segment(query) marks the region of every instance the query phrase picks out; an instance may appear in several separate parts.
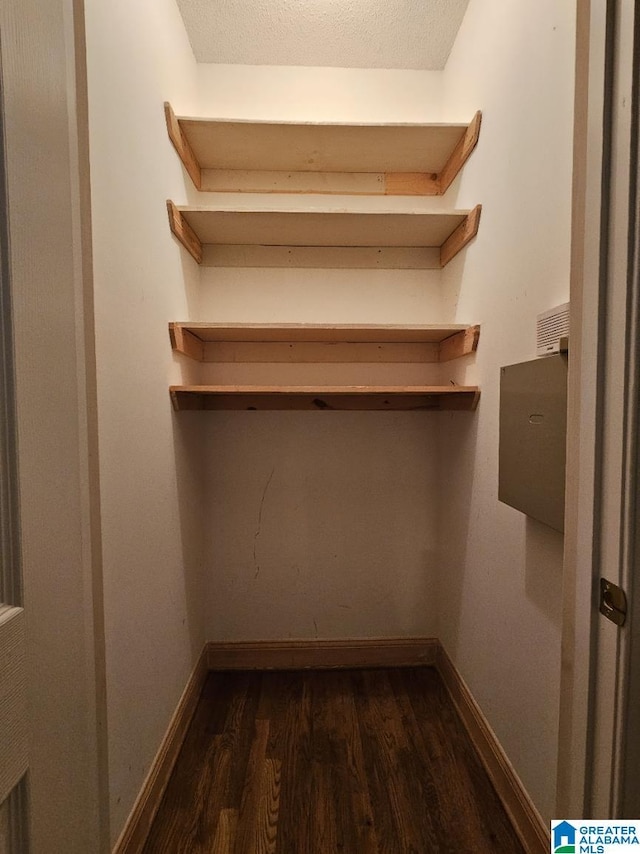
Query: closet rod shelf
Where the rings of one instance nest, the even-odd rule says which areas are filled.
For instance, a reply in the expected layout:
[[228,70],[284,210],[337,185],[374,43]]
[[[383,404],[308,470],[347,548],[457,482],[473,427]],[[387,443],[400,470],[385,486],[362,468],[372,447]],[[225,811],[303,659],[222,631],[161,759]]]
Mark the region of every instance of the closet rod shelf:
[[464,325],[332,324],[274,324],[176,322],[168,325],[173,350],[201,362],[237,362],[242,361],[289,362],[293,361],[320,362],[380,361],[411,362],[445,362],[475,352],[481,327]]
[[205,118],[176,117],[170,105],[165,103],[165,116],[169,136],[197,190],[225,192],[307,192],[385,195],[441,195],[446,191],[474,149],[479,137],[481,113],[477,112],[469,124],[330,123],[257,121]]
[[[202,206],[178,206],[169,200],[167,206],[171,231],[196,260],[207,265],[254,266],[286,266],[285,256],[289,247],[308,252],[326,248],[336,252],[364,252],[362,266],[375,266],[376,253],[391,251],[398,255],[409,252],[413,259],[409,266],[438,269],[444,266],[476,236],[481,212],[480,204],[470,211],[436,212],[348,211],[343,208],[334,210],[289,210],[241,207],[232,205]],[[359,266],[345,257],[339,266]],[[216,252],[221,248],[222,258],[216,259]],[[408,266],[400,259],[397,266]]]
[[189,385],[185,386],[170,386],[170,393],[175,411],[192,410],[263,410],[412,411],[475,410],[480,394],[478,387],[460,386],[312,386]]

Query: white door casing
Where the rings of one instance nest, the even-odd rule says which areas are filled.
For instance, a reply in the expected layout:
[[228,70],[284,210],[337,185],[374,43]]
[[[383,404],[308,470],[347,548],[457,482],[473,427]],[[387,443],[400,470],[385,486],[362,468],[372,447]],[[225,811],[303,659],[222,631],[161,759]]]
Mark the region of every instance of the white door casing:
[[[109,850],[100,520],[83,0],[4,0],[0,1],[23,605],[25,619],[30,854],[102,854]],[[17,632],[25,622],[14,615],[9,623]]]
[[557,817],[614,818],[622,815],[620,780],[625,764],[623,708],[626,691],[629,626],[619,628],[598,612],[600,577],[625,588],[629,583],[629,563],[624,554],[632,520],[628,505],[630,483],[629,403],[633,379],[631,344],[633,324],[629,310],[631,254],[629,248],[633,82],[636,55],[637,4],[624,0],[578,0],[571,303],[571,349],[570,358],[563,638]]
[[[602,576],[625,590],[629,585],[628,567],[624,555],[627,532],[626,505],[630,482],[627,467],[628,406],[631,376],[628,358],[632,320],[629,310],[631,253],[629,242],[631,190],[631,128],[634,74],[634,39],[637,13],[633,2],[615,0],[609,25],[608,89],[610,97],[606,113],[608,140],[605,162],[605,185],[604,214],[606,251],[603,255],[604,298],[601,321],[603,343],[602,364],[601,454],[599,472],[598,560],[596,584]],[[629,621],[621,628],[597,612],[595,646],[596,656],[593,691],[593,754],[590,814],[596,817],[621,817],[620,776],[624,760],[621,698],[626,689],[625,661],[628,653]],[[594,594],[599,601],[598,585]]]
[[25,648],[25,620],[23,608],[0,606],[0,803],[4,802],[26,773],[28,766],[27,697]]
[[[27,682],[25,628],[25,615],[22,606],[22,582],[20,562],[16,460],[15,412],[10,274],[7,184],[6,179],[4,106],[0,98],[0,802],[3,806],[2,844],[6,849],[24,825],[24,817],[16,817],[17,798],[9,799],[26,774],[28,766]],[[0,80],[2,73],[2,43],[0,34]],[[26,850],[26,840],[22,837],[20,846]]]

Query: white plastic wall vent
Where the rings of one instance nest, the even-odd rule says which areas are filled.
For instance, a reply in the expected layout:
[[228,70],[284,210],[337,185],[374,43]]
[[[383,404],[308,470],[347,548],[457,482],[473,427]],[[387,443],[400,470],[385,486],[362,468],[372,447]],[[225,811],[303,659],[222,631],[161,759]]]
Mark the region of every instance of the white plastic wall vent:
[[537,355],[542,356],[559,352],[566,349],[566,345],[561,343],[562,339],[567,339],[569,335],[570,304],[566,303],[537,315]]

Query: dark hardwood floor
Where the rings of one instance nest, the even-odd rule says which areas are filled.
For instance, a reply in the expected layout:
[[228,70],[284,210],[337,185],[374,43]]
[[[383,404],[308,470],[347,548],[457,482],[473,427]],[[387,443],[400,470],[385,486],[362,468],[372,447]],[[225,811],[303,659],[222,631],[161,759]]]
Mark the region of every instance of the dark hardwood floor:
[[491,785],[472,748],[436,671],[428,667],[389,670],[210,673],[182,750],[144,850],[146,854],[358,854],[523,854],[523,850]]

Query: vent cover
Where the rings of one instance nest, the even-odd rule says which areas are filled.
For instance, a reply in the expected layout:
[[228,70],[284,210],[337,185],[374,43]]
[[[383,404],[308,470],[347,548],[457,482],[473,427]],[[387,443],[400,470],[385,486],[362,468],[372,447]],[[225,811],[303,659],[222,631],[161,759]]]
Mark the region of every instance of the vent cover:
[[542,356],[559,352],[567,347],[561,343],[561,339],[569,337],[569,303],[565,303],[538,315],[537,320],[537,355]]

